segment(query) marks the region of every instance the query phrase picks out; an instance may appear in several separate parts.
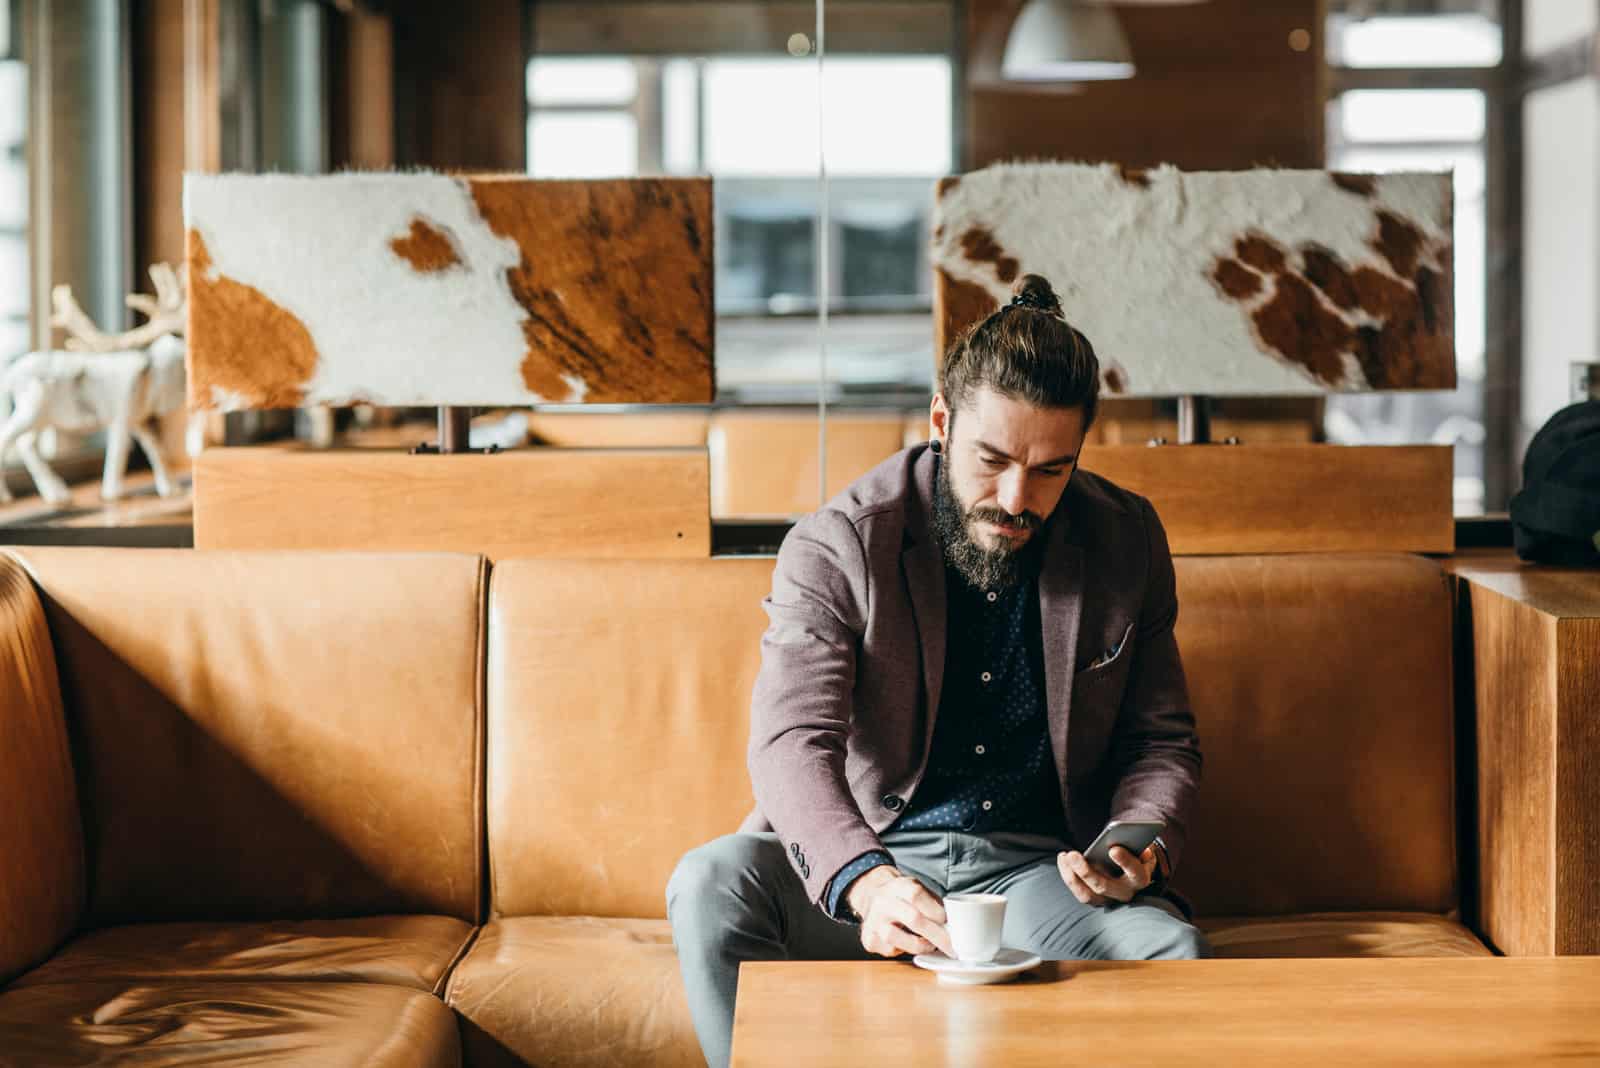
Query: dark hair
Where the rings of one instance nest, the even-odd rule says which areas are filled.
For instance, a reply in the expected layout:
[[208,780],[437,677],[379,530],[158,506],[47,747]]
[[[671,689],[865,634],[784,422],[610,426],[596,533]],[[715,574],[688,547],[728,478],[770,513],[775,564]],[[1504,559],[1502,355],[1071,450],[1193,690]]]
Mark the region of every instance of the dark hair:
[[1093,423],[1098,403],[1100,378],[1098,361],[1090,341],[1063,318],[1060,301],[1046,278],[1030,273],[1016,282],[1012,301],[972,327],[950,348],[939,374],[939,387],[950,411],[954,414],[974,391],[985,386],[1040,407],[1083,408],[1085,429]]

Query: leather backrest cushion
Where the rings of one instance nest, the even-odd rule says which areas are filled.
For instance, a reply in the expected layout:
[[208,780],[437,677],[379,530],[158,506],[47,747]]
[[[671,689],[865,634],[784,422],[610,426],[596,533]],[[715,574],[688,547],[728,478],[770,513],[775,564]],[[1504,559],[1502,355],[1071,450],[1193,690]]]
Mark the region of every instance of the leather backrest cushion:
[[1450,599],[1440,566],[1416,555],[1307,555],[1178,559],[1179,639],[1204,754],[1203,781],[1185,858],[1174,882],[1203,913],[1245,915],[1345,909],[1447,911],[1457,903]]
[[[1439,566],[1418,556],[1378,554],[1187,558],[1176,560],[1180,601],[1178,630],[1206,765],[1178,885],[1204,913],[1242,915],[1348,908],[1447,911],[1455,902],[1450,626],[1447,590]],[[557,914],[661,916],[664,884],[682,852],[736,827],[752,803],[744,752],[771,559],[701,561],[509,561],[496,566],[491,585],[488,673],[489,821],[493,909],[500,915]]]
[[9,555],[0,551],[0,985],[46,958],[73,931],[83,910],[85,889],[83,843],[76,787],[58,683],[56,663],[43,610],[25,569]]
[[677,859],[690,848],[735,828],[753,805],[746,762],[750,700],[766,618],[760,603],[771,586],[772,558],[684,561],[549,561],[526,559],[496,563],[491,577],[488,670],[488,818],[492,911],[498,915],[569,914],[664,917],[664,888]]
[[24,556],[38,576],[55,645],[83,799],[90,877],[89,913],[99,923],[149,919],[299,917],[428,911],[474,921],[479,913],[481,660],[486,564],[469,555],[100,549],[29,549]]

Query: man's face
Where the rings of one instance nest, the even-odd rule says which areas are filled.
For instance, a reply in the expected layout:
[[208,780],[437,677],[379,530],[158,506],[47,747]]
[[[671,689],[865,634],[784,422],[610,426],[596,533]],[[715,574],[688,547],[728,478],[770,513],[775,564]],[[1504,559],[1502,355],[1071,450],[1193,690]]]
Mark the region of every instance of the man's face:
[[[1001,566],[1031,542],[1057,505],[1076,466],[1085,436],[1083,408],[1042,408],[984,387],[972,393],[954,420],[941,394],[934,397],[930,420],[944,450],[943,475],[961,515],[961,534],[969,549]],[[984,577],[1003,577],[1000,573],[988,572]]]

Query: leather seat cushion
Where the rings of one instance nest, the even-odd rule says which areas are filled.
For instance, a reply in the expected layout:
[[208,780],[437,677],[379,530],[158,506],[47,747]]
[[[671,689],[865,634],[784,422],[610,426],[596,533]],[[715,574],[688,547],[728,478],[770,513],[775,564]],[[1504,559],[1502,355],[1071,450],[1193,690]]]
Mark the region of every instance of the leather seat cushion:
[[544,1067],[638,1064],[692,1066],[704,1063],[692,1026],[668,923],[664,920],[581,917],[517,917],[489,922],[449,981],[445,1000],[462,1016],[463,1041],[469,1064],[536,1064]]
[[239,923],[186,922],[128,925],[97,930],[78,936],[47,962],[18,979],[18,986],[102,981],[203,983],[218,980],[364,982],[387,984],[434,992],[471,937],[472,926],[456,918],[439,916],[386,916],[335,920]]
[[1207,933],[1219,958],[1396,957],[1429,956],[1491,956],[1493,952],[1466,927],[1447,917],[1423,913],[1391,912],[1357,912],[1353,913],[1312,913],[1274,917],[1201,917],[1196,924]]
[[[599,1065],[616,1063],[701,1064],[666,920],[582,917],[519,917],[498,919],[487,925],[449,981],[445,999],[463,1018],[463,1044],[472,1065]],[[1312,913],[1268,918],[1200,918],[1219,957],[1487,956],[1491,951],[1461,924],[1442,916],[1419,912]]]
[[433,994],[393,986],[363,983],[219,982],[136,984],[104,982],[89,984],[48,984],[11,989],[0,995],[0,1063],[34,1066],[101,1064],[174,1066],[232,1064],[301,1066],[313,1063],[321,1068],[451,1068],[462,1063],[455,1015]]

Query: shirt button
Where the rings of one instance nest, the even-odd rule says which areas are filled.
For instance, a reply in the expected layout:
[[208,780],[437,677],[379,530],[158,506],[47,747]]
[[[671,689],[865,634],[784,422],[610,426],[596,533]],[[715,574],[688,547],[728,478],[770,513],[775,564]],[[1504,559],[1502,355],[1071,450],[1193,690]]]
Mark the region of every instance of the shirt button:
[[975,753],[980,756],[985,754],[986,750],[985,746],[981,744],[975,746]]
[[984,800],[981,807],[985,811],[990,811],[993,807],[993,802],[989,800]]
[[982,682],[989,683],[992,679],[992,674],[985,670],[981,675]]
[[986,594],[987,601],[991,603],[995,602],[997,599],[997,593],[991,591]]
[[898,812],[904,807],[904,800],[895,794],[887,794],[882,800],[883,806],[892,811]]

